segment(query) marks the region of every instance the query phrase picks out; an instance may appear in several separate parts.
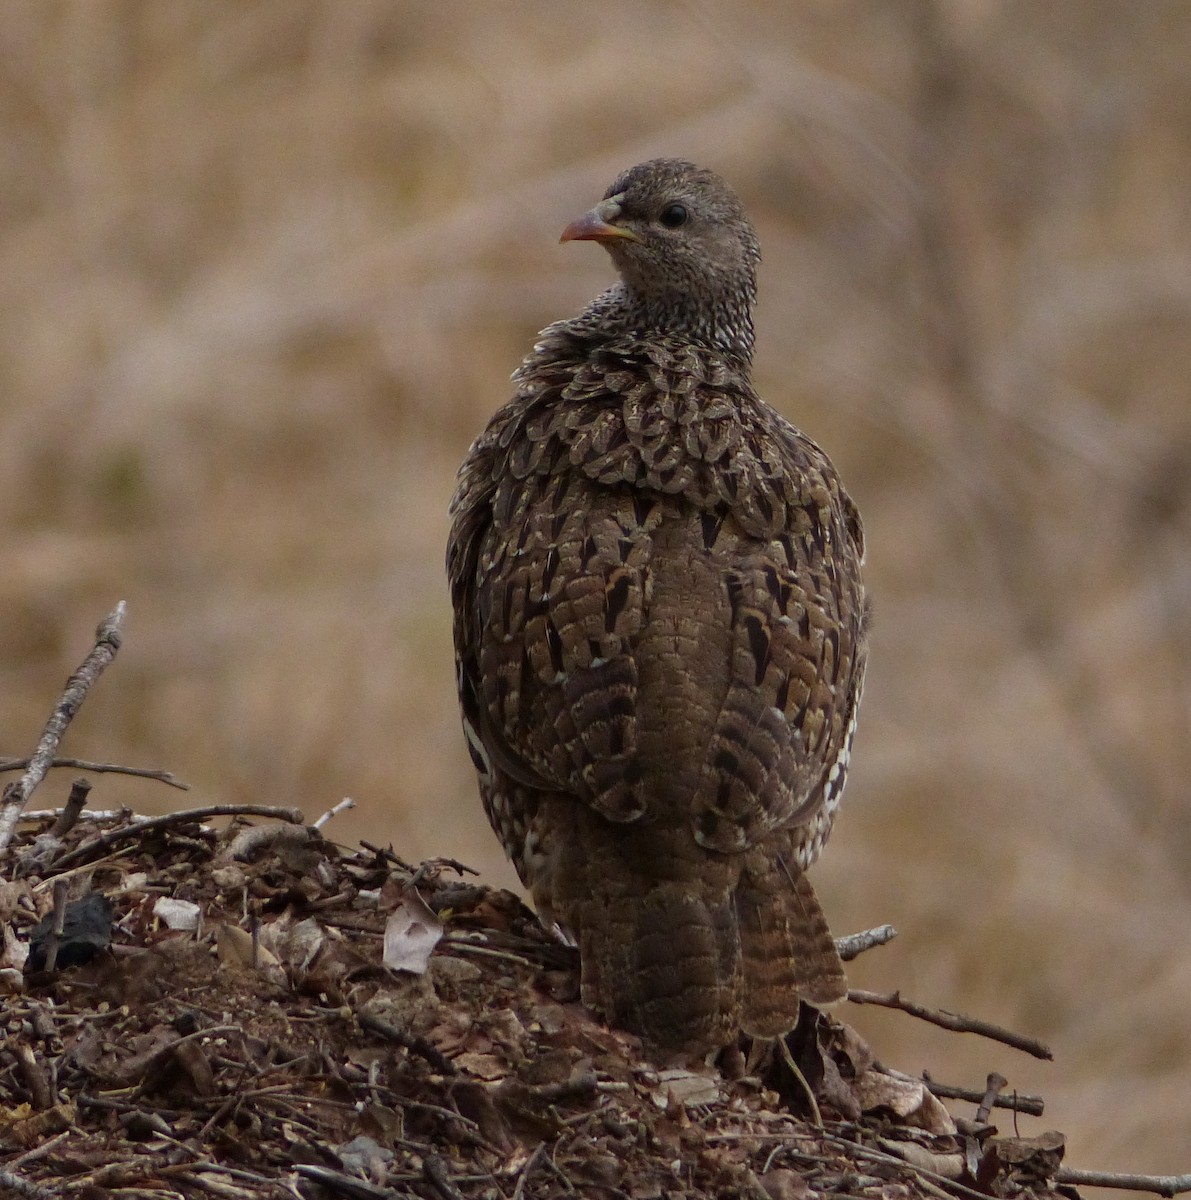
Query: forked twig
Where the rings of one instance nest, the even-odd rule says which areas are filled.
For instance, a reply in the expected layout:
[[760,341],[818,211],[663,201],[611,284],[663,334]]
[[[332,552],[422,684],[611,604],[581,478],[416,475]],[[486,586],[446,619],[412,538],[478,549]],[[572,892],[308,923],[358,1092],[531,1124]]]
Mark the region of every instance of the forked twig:
[[91,687],[114,657],[122,642],[122,627],[126,611],[126,603],[122,600],[98,625],[93,648],[80,666],[69,679],[43,730],[40,740],[26,770],[19,780],[7,786],[0,797],[0,857],[7,852],[22,810],[37,786],[41,783],[50,767],[56,750],[70,722],[81,705]]
[[945,1010],[931,1009],[902,998],[899,992],[877,993],[850,988],[846,999],[858,1004],[868,1004],[896,1009],[948,1030],[973,1033],[1015,1048],[1042,1060],[1053,1061],[1053,1052],[1046,1045],[1035,1039],[1003,1028],[981,1019]]

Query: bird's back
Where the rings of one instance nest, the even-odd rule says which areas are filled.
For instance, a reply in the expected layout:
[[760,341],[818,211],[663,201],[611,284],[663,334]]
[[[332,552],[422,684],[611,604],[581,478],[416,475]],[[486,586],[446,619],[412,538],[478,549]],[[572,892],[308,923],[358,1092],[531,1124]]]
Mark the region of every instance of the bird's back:
[[702,1050],[727,1041],[737,1029],[769,1035],[792,1026],[799,997],[825,1002],[842,994],[843,972],[804,872],[828,835],[842,786],[863,672],[865,604],[859,571],[862,548],[859,520],[825,454],[754,395],[746,373],[720,354],[679,339],[603,334],[580,321],[551,326],[516,378],[518,391],[470,451],[455,498],[449,558],[464,716],[489,818],[544,915],[569,930],[581,946],[585,1002],[659,1043]]

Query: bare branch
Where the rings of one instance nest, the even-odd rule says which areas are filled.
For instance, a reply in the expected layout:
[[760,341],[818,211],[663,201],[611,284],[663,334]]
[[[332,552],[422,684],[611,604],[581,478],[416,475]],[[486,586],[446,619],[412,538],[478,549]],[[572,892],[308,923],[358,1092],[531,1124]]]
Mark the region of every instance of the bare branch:
[[[85,808],[78,813],[75,823],[90,824],[110,824],[129,821],[134,815],[132,810],[126,807],[116,809],[98,810]],[[54,822],[62,817],[69,809],[69,800],[67,805],[60,808],[43,810],[26,810],[19,819],[21,823],[42,822]]]
[[1118,1173],[1060,1167],[1053,1176],[1054,1182],[1078,1186],[1099,1187],[1154,1193],[1164,1196],[1171,1197],[1177,1194],[1191,1192],[1191,1174],[1172,1176]]
[[32,1200],[50,1200],[59,1194],[56,1190],[52,1191],[43,1185],[34,1183],[8,1170],[0,1170],[0,1187],[13,1196],[34,1198]]
[[[133,767],[112,763],[105,763],[66,757],[54,757],[48,765],[50,769],[66,767],[83,770],[93,773],[115,773],[158,781],[180,790],[189,790],[189,785],[179,779],[171,772],[165,770]],[[27,758],[0,758],[0,773],[16,770],[22,770],[29,766],[31,760]]]
[[851,961],[867,950],[887,943],[897,936],[897,930],[889,923],[868,930],[835,939],[837,951],[841,959],[846,962]]
[[55,879],[53,887],[53,910],[54,921],[46,944],[44,968],[45,972],[52,975],[56,968],[59,948],[65,929],[66,910],[68,901],[69,881],[63,878]]
[[998,1073],[994,1072],[988,1075],[986,1090],[981,1099],[975,1118],[977,1124],[982,1125],[987,1123],[992,1110],[995,1106],[1000,1092],[1008,1083],[1007,1079]]
[[22,810],[36,788],[45,777],[61,739],[91,687],[114,657],[122,642],[122,628],[127,604],[121,600],[97,627],[94,646],[78,669],[68,680],[65,688],[47,722],[37,747],[22,778],[5,788],[0,801],[0,857],[6,853]]
[[903,999],[898,991],[887,993],[877,993],[850,988],[847,999],[858,1004],[868,1004],[896,1009],[948,1030],[973,1033],[1015,1048],[1042,1060],[1053,1061],[1053,1052],[1046,1045],[1035,1039],[1005,1029],[980,1019],[944,1010],[935,1010]]
[[312,827],[316,830],[320,830],[338,815],[355,807],[355,802],[351,797],[346,797],[315,820]]
[[77,822],[87,801],[92,785],[85,777],[79,777],[73,783],[66,803],[49,832],[51,837],[61,839],[72,829]]
[[[993,1107],[1011,1110],[1033,1116],[1042,1116],[1045,1110],[1045,1103],[1041,1096],[1011,1091],[1007,1094],[997,1094],[993,1102]],[[941,1083],[930,1078],[928,1073],[923,1072],[923,1081],[930,1092],[940,1098],[960,1099],[979,1105],[988,1093],[979,1090]]]

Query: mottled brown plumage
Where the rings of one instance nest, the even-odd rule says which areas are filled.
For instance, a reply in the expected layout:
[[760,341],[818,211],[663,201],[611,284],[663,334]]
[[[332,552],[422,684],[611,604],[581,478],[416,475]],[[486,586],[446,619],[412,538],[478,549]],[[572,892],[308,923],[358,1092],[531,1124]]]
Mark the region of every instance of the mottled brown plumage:
[[578,316],[549,326],[514,377],[516,392],[469,451],[454,495],[448,559],[464,725],[488,817],[546,921],[559,923],[580,945],[584,1003],[662,1046],[702,1053],[746,1033],[771,1037],[794,1026],[800,999],[827,1004],[845,994],[843,970],[806,872],[828,836],[843,787],[863,676],[867,609],[860,574],[863,546],[859,517],[824,452],[757,397],[750,379],[757,242],[736,195],[717,175],[684,162],[656,159],[622,174],[596,208],[567,227],[563,240],[598,240],[609,250],[622,279]]

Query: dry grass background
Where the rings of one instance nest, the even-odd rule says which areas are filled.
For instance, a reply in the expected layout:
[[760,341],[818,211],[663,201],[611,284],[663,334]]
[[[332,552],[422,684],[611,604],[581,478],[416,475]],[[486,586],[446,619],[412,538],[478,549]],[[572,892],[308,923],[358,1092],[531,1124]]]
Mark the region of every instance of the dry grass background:
[[[457,0],[10,0],[0,23],[0,530],[0,752],[25,751],[98,618],[121,596],[130,602],[127,645],[69,735],[68,752],[171,768],[196,786],[195,798],[297,803],[313,815],[350,793],[362,806],[335,833],[389,840],[407,857],[452,854],[512,882],[480,811],[455,712],[442,552],[453,472],[539,326],[580,306],[611,273],[596,248],[556,245],[557,232],[626,164],[662,152],[714,165],[740,188],[765,246],[758,370],[763,394],[828,447],[866,517],[877,612],[870,678],[845,814],[816,878],[838,932],[893,920],[903,937],[855,966],[853,982],[973,1010],[1052,1041],[1055,1067],[870,1009],[851,1013],[889,1063],[974,1083],[994,1067],[1049,1097],[1046,1125],[1068,1130],[1078,1165],[1169,1171],[1191,1167],[1191,405],[1191,9],[1183,1],[841,0],[731,4]],[[160,787],[105,778],[95,803],[172,804]]]

